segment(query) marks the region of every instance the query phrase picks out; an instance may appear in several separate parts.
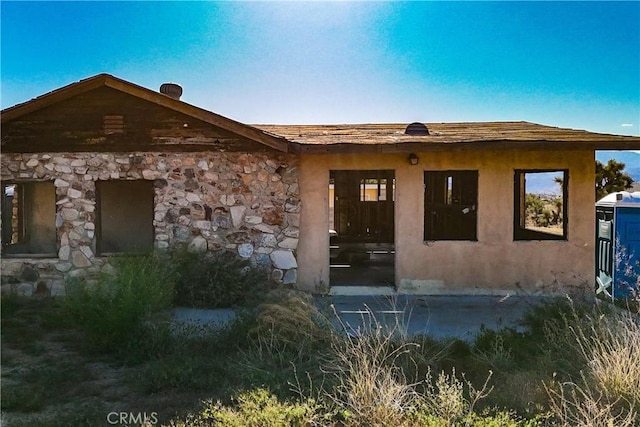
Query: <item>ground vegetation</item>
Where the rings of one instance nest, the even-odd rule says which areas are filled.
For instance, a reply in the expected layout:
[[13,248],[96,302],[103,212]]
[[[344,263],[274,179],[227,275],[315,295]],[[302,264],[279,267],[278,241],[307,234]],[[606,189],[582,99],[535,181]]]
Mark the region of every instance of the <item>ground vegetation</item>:
[[2,424],[10,426],[106,425],[107,416],[126,414],[129,425],[220,426],[632,426],[640,424],[640,329],[638,313],[603,303],[578,302],[563,298],[542,306],[533,306],[523,321],[524,329],[483,330],[470,342],[408,335],[402,322],[379,322],[374,313],[365,313],[359,329],[343,323],[330,306],[290,289],[272,289],[260,300],[236,306],[236,319],[222,328],[174,324],[170,318],[177,278],[170,264],[152,255],[114,260],[114,271],[93,281],[72,283],[67,299],[24,300],[14,296],[2,297]]

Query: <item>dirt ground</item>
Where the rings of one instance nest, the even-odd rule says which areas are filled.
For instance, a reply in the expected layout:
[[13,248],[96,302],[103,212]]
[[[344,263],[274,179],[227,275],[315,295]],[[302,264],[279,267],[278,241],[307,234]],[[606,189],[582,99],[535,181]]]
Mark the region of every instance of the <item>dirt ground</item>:
[[31,301],[27,304],[21,303],[6,303],[3,299],[1,333],[2,341],[1,354],[2,406],[1,425],[6,427],[21,426],[83,426],[124,425],[129,423],[120,423],[122,412],[128,420],[144,419],[145,414],[150,422],[164,423],[193,409],[206,397],[195,393],[176,392],[157,394],[149,394],[137,388],[135,378],[141,374],[142,366],[125,366],[111,356],[93,353],[83,344],[83,337],[79,332],[59,324],[53,300]]

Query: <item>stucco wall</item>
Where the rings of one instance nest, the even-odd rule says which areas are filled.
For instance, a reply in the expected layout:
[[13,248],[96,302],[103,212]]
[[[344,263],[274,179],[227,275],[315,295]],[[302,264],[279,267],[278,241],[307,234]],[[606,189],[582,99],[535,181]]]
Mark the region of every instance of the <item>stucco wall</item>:
[[[353,169],[394,169],[396,174],[395,226],[396,266],[396,285],[400,292],[433,293],[476,293],[529,292],[538,291],[550,293],[581,290],[590,291],[594,267],[594,155],[592,151],[526,151],[506,150],[500,151],[421,152],[419,166],[409,166],[406,154],[371,155],[302,155],[299,180],[303,202],[298,250],[298,287],[313,291],[326,290],[329,285],[328,196],[329,171]],[[514,192],[514,169],[569,169],[567,241],[513,241]],[[458,169],[479,170],[477,241],[449,241],[423,242],[424,196],[423,179],[425,170],[453,170]]]
[[56,226],[58,256],[54,258],[2,256],[2,290],[11,289],[28,296],[33,293],[56,294],[64,293],[64,277],[91,275],[107,267],[106,258],[96,255],[98,234],[96,220],[97,182],[111,180],[146,180],[153,183],[153,211],[147,220],[153,223],[153,246],[162,250],[181,243],[196,251],[224,249],[234,252],[254,265],[270,269],[275,280],[293,284],[297,279],[295,251],[298,243],[300,202],[298,186],[298,159],[292,155],[207,152],[191,153],[66,153],[2,154],[1,159],[2,181],[8,182],[48,181],[54,183],[56,194],[56,215],[48,220]]

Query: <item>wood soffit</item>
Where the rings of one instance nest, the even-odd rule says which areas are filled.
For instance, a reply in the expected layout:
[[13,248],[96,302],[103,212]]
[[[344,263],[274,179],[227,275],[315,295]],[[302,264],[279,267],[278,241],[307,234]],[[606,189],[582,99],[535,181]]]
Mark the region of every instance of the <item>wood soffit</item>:
[[547,126],[526,122],[425,123],[431,135],[404,135],[406,124],[353,124],[331,125],[247,125],[107,74],[100,74],[63,87],[28,101],[3,110],[0,117],[2,124],[56,103],[103,86],[112,88],[172,110],[185,114],[282,152],[299,153],[395,153],[449,150],[506,149],[540,149],[545,150],[570,149],[640,149],[640,137],[605,134]]

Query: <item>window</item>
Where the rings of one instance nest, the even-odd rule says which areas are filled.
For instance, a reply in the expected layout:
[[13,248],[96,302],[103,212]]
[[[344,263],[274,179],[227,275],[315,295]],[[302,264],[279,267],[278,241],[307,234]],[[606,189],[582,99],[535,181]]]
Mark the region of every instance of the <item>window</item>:
[[477,211],[478,171],[428,171],[424,175],[425,197],[424,240],[477,240]]
[[387,178],[368,178],[366,179],[360,179],[360,201],[387,201]]
[[144,180],[124,181],[103,181],[97,183],[98,207],[98,232],[97,249],[99,254],[143,252],[150,251],[153,247],[153,210],[154,194],[152,182]]
[[55,188],[52,182],[31,182],[29,183],[6,183],[2,185],[2,245],[3,255],[10,254],[24,254],[55,255],[57,251]]
[[567,240],[567,204],[568,170],[516,170],[514,180],[514,240]]

